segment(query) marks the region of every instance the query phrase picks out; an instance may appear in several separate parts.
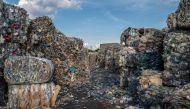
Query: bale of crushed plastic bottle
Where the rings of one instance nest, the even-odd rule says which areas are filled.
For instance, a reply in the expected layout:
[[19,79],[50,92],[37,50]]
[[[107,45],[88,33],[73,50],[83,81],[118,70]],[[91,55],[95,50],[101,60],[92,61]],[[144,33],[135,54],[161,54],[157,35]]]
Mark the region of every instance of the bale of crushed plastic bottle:
[[161,72],[152,70],[145,70],[144,72],[143,70],[142,76],[139,77],[139,84],[141,87],[141,89],[146,89],[150,87],[152,85],[158,86],[162,86]]
[[22,48],[26,46],[25,43],[27,40],[27,31],[29,24],[29,18],[27,12],[22,8],[4,3],[2,0],[0,3],[0,60],[1,60],[0,64],[0,68],[3,69],[4,67],[4,60],[10,56],[22,55],[26,52]]
[[138,63],[138,55],[136,51],[133,47],[122,47],[119,54],[120,54],[119,62],[120,68],[120,87],[126,88],[124,87],[128,86],[128,82],[129,82],[128,80],[129,76],[133,75],[135,70],[137,69]]
[[83,48],[83,42],[81,39],[73,37],[67,37],[56,29],[52,21],[49,17],[43,16],[45,17],[38,17],[35,19],[31,20],[28,33],[27,48],[28,53],[32,56],[44,58],[51,59],[55,67],[55,71],[53,76],[55,76],[55,78],[54,78],[57,83],[61,85],[65,85],[66,84],[68,80],[67,78],[68,74],[68,70],[70,66],[74,66],[81,70],[85,69],[84,66],[84,60],[85,54],[81,53],[84,49]]
[[163,74],[163,79],[164,77],[165,84],[173,86],[178,86],[183,85],[190,82],[190,45],[190,32],[186,31],[174,31],[167,34],[164,40],[164,56],[163,54],[164,60],[165,65],[164,63],[165,70]]
[[27,31],[29,23],[29,17],[26,11],[22,8],[15,6],[11,5],[1,2],[0,3],[0,38],[4,40],[1,40],[1,43],[6,43],[10,42],[15,43],[24,43],[27,39]]
[[121,41],[120,40],[121,45],[126,46],[135,47],[133,48],[138,48],[139,43],[140,39],[140,37],[138,37],[142,34],[140,34],[140,30],[136,28],[132,28],[130,27],[126,29],[122,34],[120,39]]
[[4,76],[6,80],[9,84],[28,84],[43,83],[47,82],[51,79],[53,72],[53,65],[51,61],[43,58],[32,57],[28,56],[16,56],[14,57],[10,57],[5,61]]
[[176,12],[169,15],[167,22],[169,28],[174,29],[185,29],[190,28],[190,16],[189,18],[190,10],[190,1],[188,0],[180,0],[180,3]]
[[49,108],[55,106],[56,99],[58,95],[61,88],[60,86],[57,86],[52,83],[46,83],[44,84],[23,85],[9,85],[8,90],[8,106],[7,104],[8,109],[51,109]]
[[157,51],[162,52],[162,47],[164,35],[162,31],[156,29],[150,28],[139,28],[141,29],[133,28],[130,27],[124,31],[121,36],[121,43],[123,46],[134,47],[138,52],[142,53],[146,52],[150,52]]
[[30,94],[31,102],[30,106],[31,108],[34,107],[32,108],[36,109],[40,108],[40,97],[39,92],[40,88],[40,84],[34,84],[30,86]]
[[150,28],[143,28],[139,29],[133,28],[130,27],[123,32],[121,36],[121,44],[123,44],[123,46],[132,47],[137,51],[138,57],[139,61],[138,59],[139,67],[141,67],[143,69],[147,69],[158,70],[162,71],[163,69],[162,53],[163,51],[163,42],[164,36],[165,34],[161,31],[156,29]]
[[139,53],[139,66],[143,69],[145,70],[148,69],[156,70],[163,71],[164,67],[163,69],[164,65],[163,66],[164,63],[162,59],[162,54],[159,52],[148,52],[146,53]]

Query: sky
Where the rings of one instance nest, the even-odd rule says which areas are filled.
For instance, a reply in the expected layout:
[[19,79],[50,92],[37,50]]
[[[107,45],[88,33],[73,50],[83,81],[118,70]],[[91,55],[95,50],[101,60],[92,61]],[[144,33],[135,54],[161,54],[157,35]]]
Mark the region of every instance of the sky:
[[94,48],[98,47],[99,44],[104,43],[115,43],[113,42],[120,43],[120,36],[123,31],[129,27],[142,28],[154,28],[161,29],[167,26],[166,22],[168,14],[175,12],[178,6],[179,0],[6,0],[8,3],[17,5],[26,9],[30,15],[31,18],[33,18],[46,15],[51,17],[57,29],[64,33],[67,36],[72,37],[76,37],[80,38],[84,41],[86,46]]

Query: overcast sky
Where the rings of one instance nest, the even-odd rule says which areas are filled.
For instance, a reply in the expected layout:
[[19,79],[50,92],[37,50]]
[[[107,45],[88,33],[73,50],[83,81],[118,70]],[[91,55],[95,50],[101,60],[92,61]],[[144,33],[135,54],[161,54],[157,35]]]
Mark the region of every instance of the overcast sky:
[[82,38],[88,46],[95,46],[101,43],[114,42],[119,42],[120,38],[120,34],[128,27],[138,27],[136,28],[145,27],[151,27],[161,29],[166,27],[166,21],[168,14],[176,11],[179,1],[180,0],[5,0],[9,3],[18,5],[26,9],[29,13],[31,18],[35,18],[37,16],[42,16],[46,15],[51,16],[57,28],[61,31],[68,36],[73,36]]

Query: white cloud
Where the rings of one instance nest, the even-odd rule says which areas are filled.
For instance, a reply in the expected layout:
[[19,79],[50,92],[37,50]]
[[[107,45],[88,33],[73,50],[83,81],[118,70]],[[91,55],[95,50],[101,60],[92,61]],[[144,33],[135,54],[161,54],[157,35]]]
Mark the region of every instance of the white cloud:
[[84,43],[84,47],[88,47],[89,44],[86,42]]
[[84,43],[84,47],[89,48],[87,49],[95,50],[99,48],[100,46],[100,44],[94,44]]
[[80,9],[81,3],[79,0],[21,0],[18,2],[18,6],[19,6],[27,10],[30,15],[30,17],[35,18],[33,17],[39,16],[48,15],[50,16],[56,13],[58,9]]

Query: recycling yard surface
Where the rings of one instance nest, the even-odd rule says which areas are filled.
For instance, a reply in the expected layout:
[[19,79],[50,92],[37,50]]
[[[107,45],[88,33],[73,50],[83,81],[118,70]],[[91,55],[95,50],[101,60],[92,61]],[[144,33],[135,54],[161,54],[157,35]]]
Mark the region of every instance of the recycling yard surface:
[[[91,72],[91,74],[89,80],[82,84],[75,85],[73,86],[69,86],[72,88],[70,89],[65,88],[67,89],[62,90],[61,95],[64,95],[57,98],[57,109],[61,108],[68,109],[112,109],[116,107],[119,108],[121,108],[125,106],[128,99],[131,99],[125,97],[126,91],[119,88],[119,74],[112,74],[104,70],[99,70],[101,71],[95,70],[97,71]],[[63,103],[65,104],[60,104]]]

